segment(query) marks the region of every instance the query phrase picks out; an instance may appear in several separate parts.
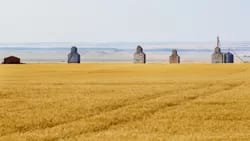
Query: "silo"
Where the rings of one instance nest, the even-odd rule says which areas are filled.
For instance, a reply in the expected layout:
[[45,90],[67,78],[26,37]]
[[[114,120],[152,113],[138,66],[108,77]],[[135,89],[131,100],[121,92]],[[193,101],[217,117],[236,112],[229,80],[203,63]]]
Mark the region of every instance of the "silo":
[[68,63],[80,63],[81,59],[80,61],[80,55],[77,51],[77,47],[72,46],[74,47],[71,48],[71,51],[68,55]]
[[234,55],[232,53],[228,52],[229,53],[225,53],[224,56],[224,63],[234,63]]
[[216,46],[215,51],[212,55],[212,63],[214,64],[218,63],[222,63],[225,62],[224,59],[224,54],[222,53],[220,48],[218,46],[217,48]]
[[177,51],[175,48],[173,51],[172,49],[172,54],[169,58],[170,65],[171,64],[177,64],[175,63],[179,64],[180,62],[180,57],[177,53]]
[[226,55],[222,53],[220,47],[220,40],[218,36],[217,38],[217,45],[215,49],[213,54],[212,55],[212,62],[213,64],[220,63],[225,63],[224,57],[225,59],[224,55]]
[[140,64],[145,64],[146,62],[146,55],[143,51],[143,48],[141,46],[137,46],[136,52],[134,54],[134,63],[138,64],[142,63]]

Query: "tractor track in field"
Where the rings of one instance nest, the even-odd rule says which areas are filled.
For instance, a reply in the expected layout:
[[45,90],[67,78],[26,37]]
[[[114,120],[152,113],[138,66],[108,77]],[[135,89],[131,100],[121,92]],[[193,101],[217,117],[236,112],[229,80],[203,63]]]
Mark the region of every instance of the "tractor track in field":
[[[123,103],[116,105],[118,104],[110,105],[106,105],[94,108],[89,111],[99,111],[95,113],[93,113],[91,112],[84,117],[82,117],[76,118],[72,120],[68,120],[64,122],[62,122],[48,126],[45,128],[26,128],[28,129],[23,128],[22,131],[18,131],[8,132],[4,134],[0,134],[0,137],[5,136],[12,134],[19,133],[23,133],[36,130],[41,130],[51,128],[58,126],[67,124],[78,121],[83,119],[90,118],[94,116],[99,115],[99,114],[113,111],[118,110],[121,108],[132,105],[143,102],[154,99],[159,98],[162,96],[165,96],[166,93],[169,93],[176,92],[176,89],[172,90],[166,91],[159,93],[155,94],[145,95],[143,97],[139,97],[132,99],[127,99],[123,101]],[[189,88],[184,88],[187,89],[193,89],[197,87],[187,87]],[[178,91],[185,90],[183,89],[179,89]],[[33,109],[31,108],[25,108],[28,109]]]
[[[141,83],[137,84],[139,83],[91,83],[87,82],[89,83],[68,83],[72,85],[72,84],[77,85],[101,85],[99,86],[108,85],[113,85],[111,86],[118,85],[133,85],[131,86],[138,85],[151,85],[156,83],[144,83],[146,84]],[[10,112],[17,112],[25,110],[31,110],[34,108],[32,107],[25,107],[27,108],[23,108],[8,110]],[[1,92],[0,90],[0,99],[3,98],[8,98],[7,96],[11,95],[15,92],[10,92],[6,94],[2,93]],[[157,82],[158,86],[160,83],[160,85],[167,84],[173,84],[169,82]],[[156,95],[157,97],[157,94],[151,94],[153,95],[149,95],[148,97],[145,98],[155,97],[154,96]],[[139,96],[138,100],[143,99],[146,97],[140,97]],[[59,84],[57,83],[53,83],[50,85]],[[0,108],[4,108],[4,106],[1,106]],[[49,105],[52,102],[48,102]],[[129,101],[130,101],[130,99],[126,100]],[[66,100],[68,99],[63,99]],[[35,82],[34,84],[36,84]],[[38,84],[40,84],[39,82]],[[109,107],[108,105],[107,107]],[[105,109],[105,106],[104,107]]]
[[[80,135],[83,134],[95,132],[101,132],[107,130],[112,127],[119,125],[125,124],[132,121],[137,121],[145,118],[145,117],[149,118],[157,112],[163,109],[168,108],[172,108],[174,109],[179,106],[182,105],[189,103],[199,98],[201,98],[213,95],[218,93],[222,91],[229,91],[242,85],[243,83],[240,84],[233,87],[229,87],[215,91],[208,92],[209,94],[193,96],[194,97],[185,98],[179,101],[175,101],[175,103],[163,103],[158,106],[141,113],[140,116],[134,118],[115,120],[115,122],[111,122],[107,125],[102,125],[97,128],[91,128],[87,130],[82,130],[75,134],[69,136],[69,135],[65,134],[64,137],[59,137],[51,138],[51,140],[55,140],[63,138],[69,138],[73,136],[75,137]],[[22,134],[36,132],[36,131],[40,131],[46,129],[50,129],[55,128],[59,126],[65,126],[69,124],[73,124],[78,121],[83,120],[86,118],[90,119],[94,117],[98,117],[100,115],[114,112],[124,108],[139,104],[139,105],[149,101],[157,99],[166,96],[166,93],[172,93],[170,92],[180,93],[183,89],[177,92],[176,90],[172,90],[156,94],[151,95],[146,97],[142,97],[138,98],[132,102],[128,102],[131,100],[127,99],[128,103],[119,105],[113,105],[115,108],[110,109],[105,111],[105,108],[110,107],[112,106],[103,107],[104,111],[101,110],[100,112],[93,115],[90,114],[89,117],[81,118],[79,118],[58,124],[52,126],[47,128],[42,128],[26,130],[25,132],[21,132]],[[196,87],[193,87],[185,88],[186,91],[190,90],[197,89],[197,85]],[[19,132],[13,132],[3,135],[2,137],[10,135],[12,135]],[[213,88],[214,85],[209,86]],[[203,89],[205,88],[200,88]]]
[[[149,118],[155,114],[157,112],[166,108],[169,108],[169,110],[174,110],[178,107],[182,105],[184,105],[192,102],[198,99],[208,97],[212,95],[214,95],[224,91],[230,91],[243,85],[245,83],[243,82],[239,83],[241,84],[237,84],[231,87],[231,86],[227,88],[221,89],[217,91],[213,91],[208,93],[209,94],[204,95],[196,96],[181,100],[174,104],[166,103],[152,110],[147,111],[147,113],[149,113],[147,118]],[[133,120],[127,121],[120,121],[114,124],[112,124],[109,126],[92,130],[93,131],[83,132],[76,136],[72,136],[77,138],[77,137],[81,136],[81,134],[92,133],[98,132],[102,132],[107,130],[111,128],[112,127],[116,127],[114,126],[125,124],[132,121],[132,122],[137,121],[144,119],[144,116],[142,116]],[[55,140],[66,139],[67,139],[67,137],[63,137],[65,138],[59,138]],[[51,141],[53,141],[52,139]]]

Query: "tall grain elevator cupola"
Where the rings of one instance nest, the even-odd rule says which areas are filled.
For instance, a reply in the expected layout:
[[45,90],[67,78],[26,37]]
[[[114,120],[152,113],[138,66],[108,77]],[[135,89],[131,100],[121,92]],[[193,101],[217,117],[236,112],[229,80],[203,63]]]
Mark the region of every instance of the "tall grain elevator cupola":
[[217,37],[217,45],[215,49],[213,54],[212,55],[212,63],[214,64],[219,63],[223,63],[224,61],[224,56],[222,52],[221,51],[220,44],[221,46],[220,39],[221,38]]

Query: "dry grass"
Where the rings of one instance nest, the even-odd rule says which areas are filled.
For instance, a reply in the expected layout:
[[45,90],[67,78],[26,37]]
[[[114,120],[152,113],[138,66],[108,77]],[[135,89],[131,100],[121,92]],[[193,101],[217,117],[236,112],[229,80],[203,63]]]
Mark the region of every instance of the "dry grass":
[[6,141],[11,140],[46,141],[63,140],[116,141],[190,141],[246,141],[250,140],[250,65],[246,64],[222,65],[196,64],[173,65],[161,64],[133,65],[135,64],[83,64],[79,65],[57,64],[26,64],[22,65],[0,65],[0,140]]

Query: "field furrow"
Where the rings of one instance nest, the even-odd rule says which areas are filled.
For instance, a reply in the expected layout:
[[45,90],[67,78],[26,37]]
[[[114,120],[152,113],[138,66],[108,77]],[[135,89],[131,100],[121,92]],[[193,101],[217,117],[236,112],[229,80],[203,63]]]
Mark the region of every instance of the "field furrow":
[[119,141],[132,140],[143,140],[147,141],[156,140],[182,140],[186,138],[188,140],[201,140],[218,139],[225,140],[229,134],[236,133],[227,139],[234,139],[238,137],[239,139],[248,138],[248,134],[250,115],[248,111],[250,108],[250,97],[248,84],[250,84],[250,66],[245,64],[227,65],[190,64],[176,65],[150,64],[144,65],[122,64],[92,64],[70,65],[70,67],[66,64],[31,64],[29,65],[0,65],[0,140],[18,140],[22,141],[29,140],[49,141],[60,140],[115,140]]

